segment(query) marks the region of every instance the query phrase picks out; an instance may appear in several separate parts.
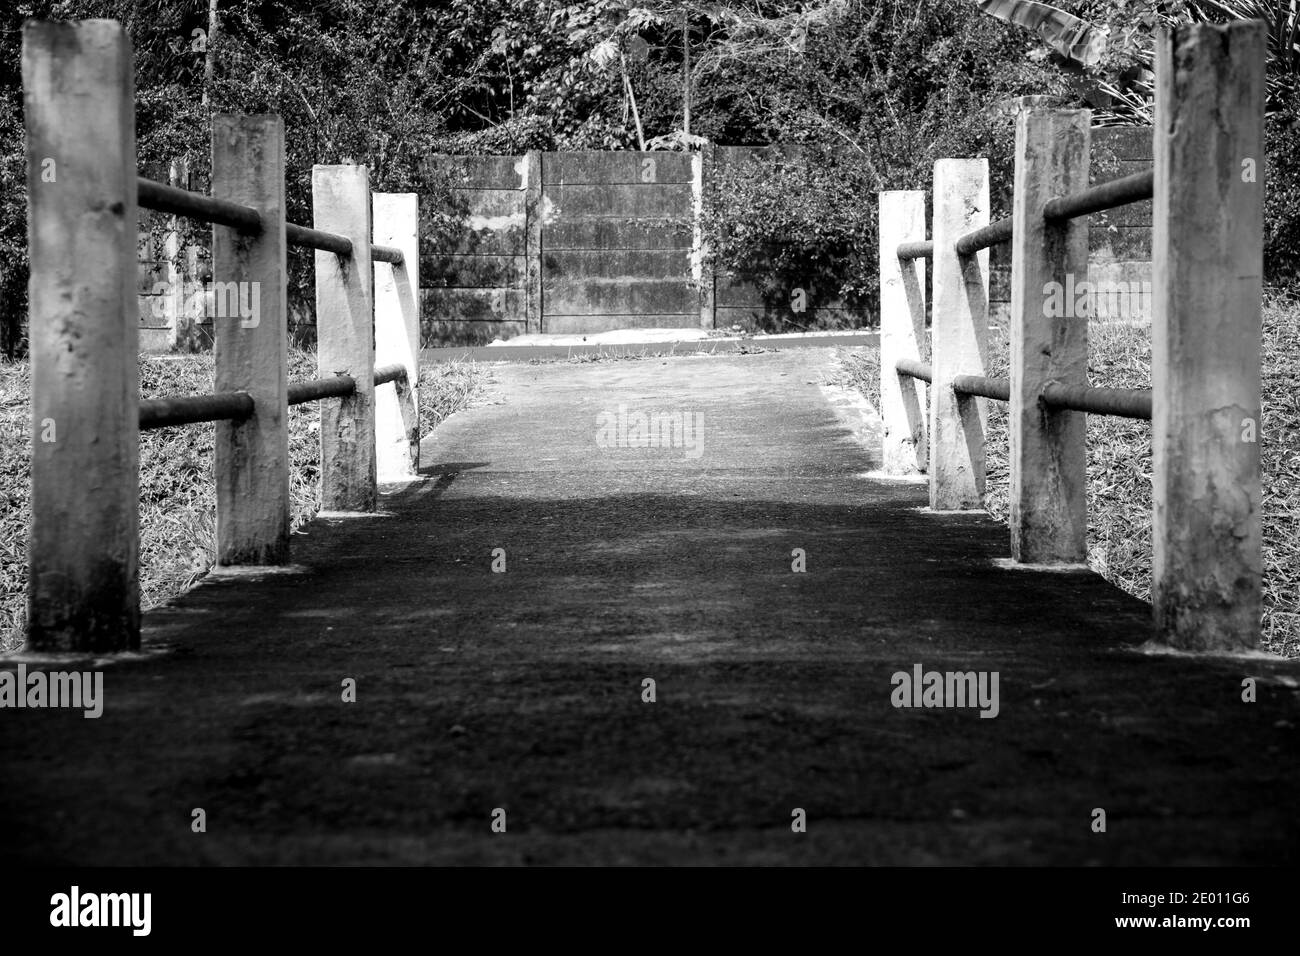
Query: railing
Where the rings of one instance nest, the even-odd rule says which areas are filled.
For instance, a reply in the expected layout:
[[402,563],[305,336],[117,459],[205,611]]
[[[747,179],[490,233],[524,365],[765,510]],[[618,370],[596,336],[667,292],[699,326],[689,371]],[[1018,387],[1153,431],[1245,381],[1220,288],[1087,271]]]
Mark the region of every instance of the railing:
[[[274,565],[288,561],[290,532],[288,406],[321,401],[321,502],[323,511],[375,511],[378,475],[398,477],[418,470],[418,221],[415,195],[371,195],[365,166],[313,167],[313,228],[284,222],[284,125],[278,116],[217,115],[213,121],[211,197],[137,177],[131,45],[123,29],[111,20],[75,23],[29,23],[25,28],[22,61],[29,179],[30,334],[33,421],[55,420],[58,441],[33,444],[28,644],[33,650],[116,651],[139,646],[138,529],[138,433],[148,429],[215,421],[214,475],[217,493],[217,564]],[[136,216],[140,207],[212,223],[215,394],[139,400]],[[314,248],[319,379],[287,383],[286,248],[291,245]]]
[[[1262,143],[1265,25],[1251,21],[1175,28],[1159,39],[1153,170],[1089,187],[1090,112],[1029,110],[1017,117],[1014,215],[990,224],[987,161],[942,159],[935,165],[933,238],[925,241],[924,192],[888,192],[880,194],[881,374],[884,468],[894,474],[928,472],[933,511],[982,509],[986,399],[1009,403],[1011,552],[1015,562],[1069,566],[1087,561],[1085,412],[1152,421],[1154,561],[1151,588],[1156,641],[1191,650],[1252,649],[1258,644],[1262,594],[1259,445],[1262,266]],[[1153,198],[1153,387],[1141,389],[1094,387],[1087,380],[1088,316],[1048,307],[1054,295],[1087,282],[1088,214]],[[988,247],[1012,242],[1011,378],[986,375]],[[927,343],[923,258],[931,261],[932,327]]]

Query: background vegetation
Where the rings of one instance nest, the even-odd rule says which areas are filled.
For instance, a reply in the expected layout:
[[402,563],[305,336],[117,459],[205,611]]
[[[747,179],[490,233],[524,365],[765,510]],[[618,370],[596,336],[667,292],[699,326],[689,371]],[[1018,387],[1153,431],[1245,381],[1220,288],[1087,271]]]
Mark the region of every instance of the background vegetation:
[[[135,45],[139,158],[145,174],[164,179],[173,163],[185,164],[194,189],[206,189],[212,111],[279,112],[287,126],[290,216],[309,222],[309,171],[312,163],[364,162],[376,189],[438,195],[447,184],[433,181],[422,160],[431,152],[498,154],[532,149],[696,149],[707,143],[754,145],[786,142],[807,148],[775,178],[762,169],[739,170],[716,184],[705,228],[715,264],[726,272],[761,259],[773,290],[815,284],[868,309],[874,304],[874,191],[924,186],[935,157],[987,155],[995,196],[1006,195],[1012,128],[996,106],[1007,97],[1034,93],[1093,108],[1099,123],[1150,123],[1152,37],[1157,25],[1181,20],[1263,15],[1271,24],[1267,266],[1270,281],[1290,284],[1300,268],[1300,161],[1294,156],[1300,65],[1296,12],[1286,0],[1067,0],[1058,5],[1105,34],[1104,55],[1085,64],[1061,51],[1059,25],[1025,27],[1012,0],[753,0],[745,3],[692,0],[449,0],[436,4],[406,0],[38,0],[10,5],[0,16],[0,343],[9,355],[21,350],[25,317],[25,198],[20,71],[21,23],[26,18],[113,18],[125,23]],[[292,253],[291,311],[310,322],[309,257]]]

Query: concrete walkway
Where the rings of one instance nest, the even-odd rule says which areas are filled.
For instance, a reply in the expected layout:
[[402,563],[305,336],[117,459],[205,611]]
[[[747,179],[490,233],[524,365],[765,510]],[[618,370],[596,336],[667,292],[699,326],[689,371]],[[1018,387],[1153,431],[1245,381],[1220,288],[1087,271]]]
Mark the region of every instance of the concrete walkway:
[[[827,348],[752,355],[497,368],[494,403],[452,417],[425,444],[426,479],[384,497],[382,516],[320,519],[294,541],[297,566],[259,579],[222,574],[146,620],[149,655],[106,667],[104,716],[47,710],[0,710],[0,856],[6,861],[76,864],[777,863],[908,864],[1295,864],[1298,855],[1297,666],[1268,659],[1196,659],[1139,652],[1149,630],[1149,609],[1087,572],[1052,573],[1005,568],[1007,531],[983,515],[927,514],[923,485],[875,480],[876,455],[817,384],[833,361]],[[986,720],[974,708],[894,708],[892,674],[927,670],[998,672],[998,715]],[[620,409],[703,414],[703,449],[597,447],[598,417]],[[1258,703],[1241,703],[1242,677],[1258,678]],[[206,811],[206,833],[191,832],[193,809]],[[791,832],[794,808],[806,811],[807,832]],[[791,572],[795,548],[806,552],[807,573]],[[493,809],[505,809],[506,833],[492,832]],[[505,549],[506,572],[491,572],[495,548]],[[1106,810],[1106,833],[1093,832],[1094,808]],[[656,681],[656,702],[642,702],[644,678]],[[340,700],[347,679],[356,680],[356,703]]]

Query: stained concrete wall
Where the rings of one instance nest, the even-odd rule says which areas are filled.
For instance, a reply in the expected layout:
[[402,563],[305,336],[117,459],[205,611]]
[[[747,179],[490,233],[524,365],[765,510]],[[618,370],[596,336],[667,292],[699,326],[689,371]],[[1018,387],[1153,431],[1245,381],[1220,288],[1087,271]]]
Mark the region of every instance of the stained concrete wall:
[[541,154],[541,331],[557,333],[593,332],[630,327],[690,328],[701,325],[700,290],[691,280],[692,225],[694,216],[694,164],[692,156],[675,152],[549,152]]
[[870,317],[851,313],[831,292],[807,283],[795,300],[794,289],[773,289],[761,280],[769,274],[762,261],[738,276],[702,275],[694,258],[698,202],[713,163],[740,163],[752,156],[778,156],[776,148],[720,147],[711,158],[668,152],[546,152],[504,157],[430,156],[430,173],[453,173],[452,201],[435,213],[426,197],[421,199],[422,339],[424,346],[479,344],[528,332],[581,333],[640,327],[677,328],[719,327],[776,328],[788,323],[811,327],[859,326]]
[[420,196],[421,345],[478,345],[536,330],[528,328],[529,285],[528,281],[529,165],[527,156],[469,157],[437,155],[428,158],[431,176],[448,173],[453,184],[450,201],[436,206],[425,196]]
[[[1130,317],[1147,322],[1151,321],[1152,242],[1153,202],[1148,200],[1092,215],[1089,224],[1089,277],[1091,282],[1140,284],[1145,293],[1131,301],[1136,313]],[[1150,170],[1153,166],[1152,131],[1149,127],[1092,129],[1092,145],[1094,180],[1101,181]]]

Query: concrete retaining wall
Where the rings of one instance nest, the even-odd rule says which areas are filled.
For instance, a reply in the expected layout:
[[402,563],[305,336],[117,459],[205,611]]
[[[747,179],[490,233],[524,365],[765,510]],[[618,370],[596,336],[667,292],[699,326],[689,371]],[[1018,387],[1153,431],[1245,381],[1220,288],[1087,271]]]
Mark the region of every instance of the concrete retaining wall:
[[623,328],[776,327],[785,323],[825,329],[866,323],[868,316],[851,316],[842,304],[820,289],[773,290],[759,286],[763,263],[737,277],[702,275],[696,260],[694,231],[701,194],[712,163],[738,163],[752,155],[772,154],[772,148],[723,147],[705,155],[658,152],[543,152],[507,157],[430,156],[430,172],[453,174],[452,202],[438,214],[422,199],[423,345],[478,345],[528,332],[583,333]]
[[[702,276],[692,265],[698,196],[711,176],[757,157],[778,165],[783,155],[797,155],[798,147],[718,147],[699,154],[624,151],[527,154],[491,157],[430,155],[426,167],[430,182],[450,176],[450,201],[435,206],[430,195],[420,196],[421,345],[473,346],[530,332],[585,333],[620,328],[852,328],[875,323],[875,316],[849,308],[832,286],[813,277],[798,287],[774,286],[763,260],[737,275]],[[141,236],[139,294],[141,348],[152,351],[210,343],[210,319],[176,326],[156,314],[155,284],[167,281],[178,258],[183,281],[201,279],[207,271],[194,246],[179,255],[168,246],[163,217]],[[1151,202],[1092,216],[1089,233],[1091,282],[1150,290]],[[1093,176],[1098,182],[1151,167],[1151,130],[1146,128],[1093,129]],[[999,322],[1009,311],[1010,243],[990,250],[990,318]],[[1126,297],[1133,318],[1150,321],[1150,296]]]

